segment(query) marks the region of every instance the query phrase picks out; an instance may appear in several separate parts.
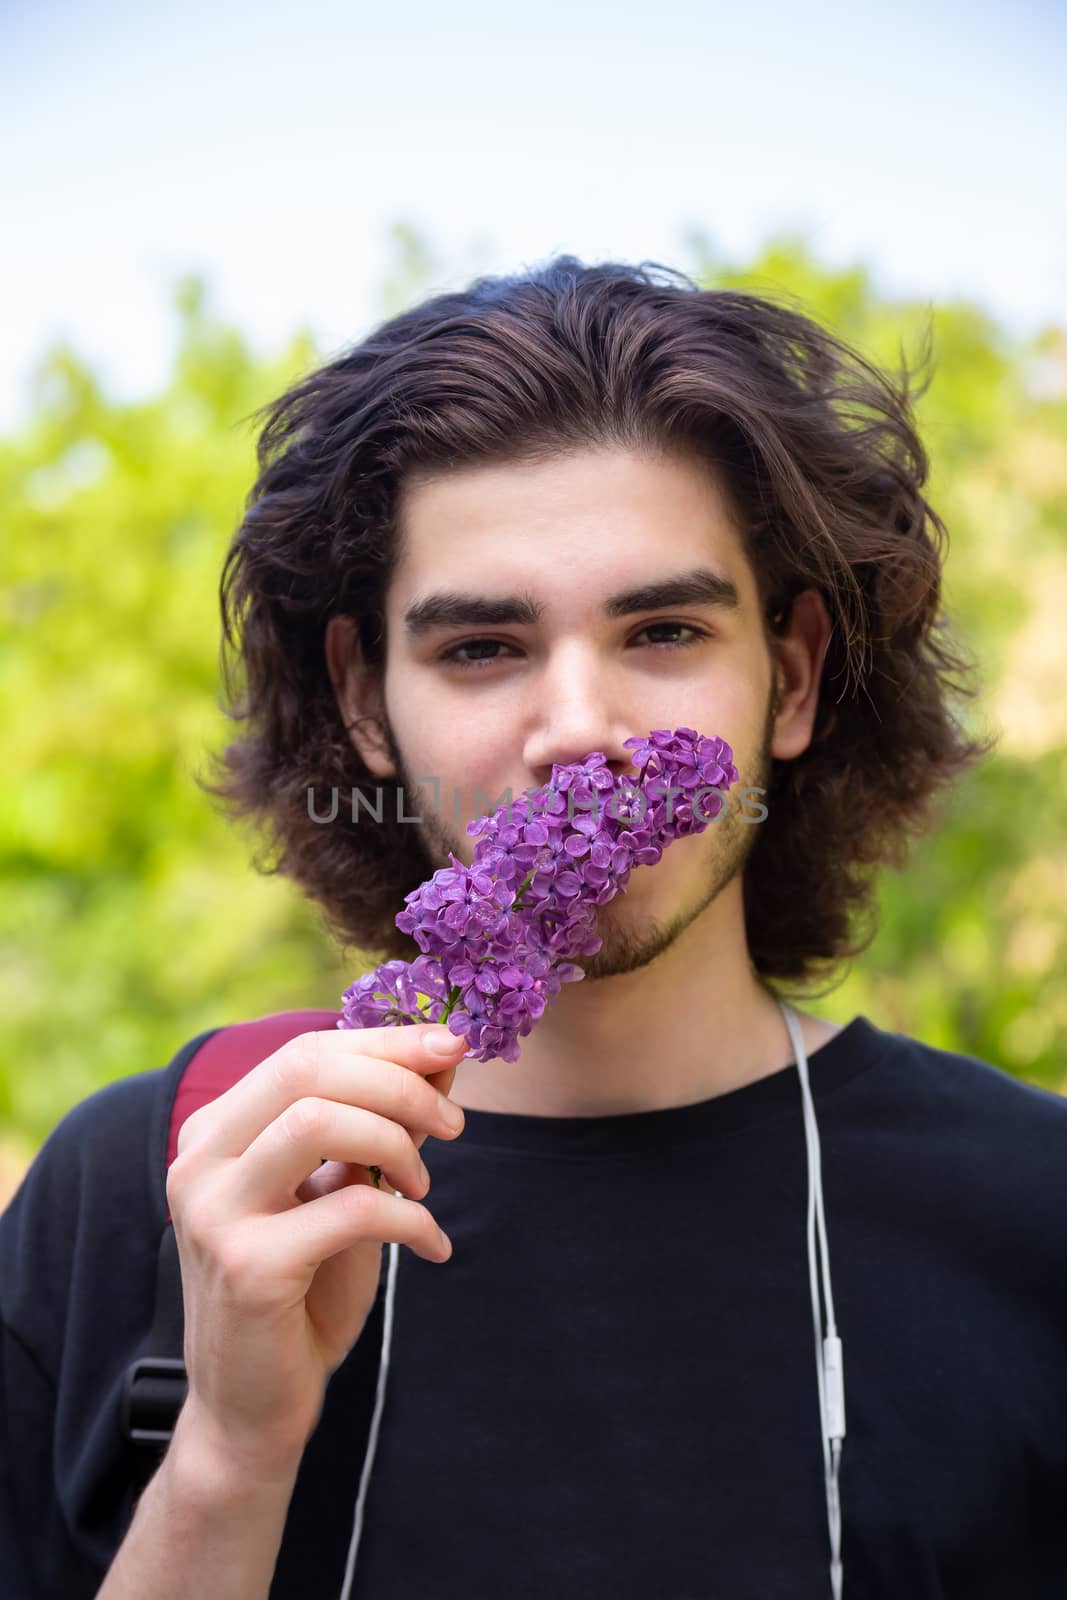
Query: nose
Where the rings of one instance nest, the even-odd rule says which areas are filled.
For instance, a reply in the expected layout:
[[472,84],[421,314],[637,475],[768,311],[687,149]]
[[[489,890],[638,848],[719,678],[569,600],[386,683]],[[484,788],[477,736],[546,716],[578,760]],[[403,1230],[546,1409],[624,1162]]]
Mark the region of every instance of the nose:
[[551,780],[553,764],[564,765],[581,762],[593,751],[602,751],[606,767],[616,776],[623,774],[637,777],[631,761],[632,752],[624,749],[624,740],[650,731],[635,726],[612,701],[605,676],[599,674],[585,652],[561,653],[561,659],[542,677],[537,705],[528,722],[523,754],[525,765],[535,784],[542,787]]

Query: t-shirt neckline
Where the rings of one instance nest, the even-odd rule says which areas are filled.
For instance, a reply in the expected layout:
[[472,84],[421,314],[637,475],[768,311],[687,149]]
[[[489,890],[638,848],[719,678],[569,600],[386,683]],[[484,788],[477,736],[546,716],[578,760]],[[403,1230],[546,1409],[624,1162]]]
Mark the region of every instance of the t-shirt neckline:
[[[801,1086],[795,1059],[785,1065],[762,1077],[704,1100],[667,1108],[594,1116],[546,1116],[465,1108],[466,1125],[456,1147],[489,1147],[529,1153],[576,1154],[646,1152],[650,1147],[727,1133],[751,1123],[792,1114],[802,1118]],[[808,1054],[808,1076],[816,1109],[820,1100],[881,1060],[892,1038],[859,1013],[835,1035]],[[501,1062],[500,1070],[506,1073],[509,1064]]]

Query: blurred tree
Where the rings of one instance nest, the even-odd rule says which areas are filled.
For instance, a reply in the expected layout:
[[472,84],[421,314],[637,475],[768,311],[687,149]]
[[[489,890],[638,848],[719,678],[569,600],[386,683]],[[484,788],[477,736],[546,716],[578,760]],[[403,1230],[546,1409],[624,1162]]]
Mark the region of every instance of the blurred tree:
[[862,1011],[878,1023],[942,1047],[971,1053],[1048,1088],[1067,1089],[1067,704],[1061,688],[1065,664],[1062,623],[1067,603],[1067,331],[1050,325],[1029,343],[1014,342],[988,315],[968,303],[934,305],[891,300],[877,293],[865,268],[828,269],[813,260],[801,238],[786,235],[769,240],[754,263],[725,261],[701,232],[689,232],[693,276],[704,285],[747,288],[797,305],[887,369],[917,368],[929,337],[934,377],[915,409],[932,464],[928,496],[949,527],[943,601],[956,632],[977,662],[981,697],[958,708],[965,725],[999,733],[998,749],[958,787],[940,828],[916,844],[908,870],[881,878],[879,932],[873,944],[819,1009],[841,1022]]
[[209,316],[203,282],[188,277],[175,290],[180,336],[172,376],[163,392],[142,404],[110,403],[76,353],[64,344],[47,352],[35,375],[32,418],[16,437],[0,442],[0,517],[6,532],[0,660],[9,780],[0,792],[0,990],[6,1022],[0,1064],[0,1117],[7,1135],[34,1149],[65,1109],[111,1078],[168,1061],[178,1039],[220,1022],[296,1005],[336,1004],[347,978],[312,909],[287,883],[251,872],[248,841],[212,809],[191,777],[225,726],[217,705],[218,581],[224,552],[254,474],[254,434],[240,419],[320,358],[307,331],[298,332],[275,360],[256,359],[239,333]]
[[[187,277],[174,290],[180,337],[170,379],[157,397],[134,404],[112,402],[74,350],[62,343],[45,353],[34,377],[31,420],[0,444],[0,519],[5,530],[0,615],[0,693],[6,709],[7,782],[0,791],[0,994],[5,1022],[0,1070],[0,1205],[24,1162],[69,1107],[111,1079],[165,1063],[184,1039],[209,1026],[291,1006],[338,1004],[342,988],[377,955],[343,960],[311,905],[285,880],[257,875],[248,863],[256,841],[213,811],[191,776],[227,732],[217,704],[218,579],[225,550],[254,476],[253,410],[323,358],[304,329],[275,357],[257,357],[239,332],[212,317],[203,280]],[[973,1053],[1043,1085],[1063,1084],[1067,1038],[1067,972],[1063,908],[1067,898],[1067,702],[1059,692],[1067,579],[1067,336],[1057,327],[1019,348],[979,309],[963,304],[918,307],[880,296],[862,266],[836,272],[816,263],[798,238],[773,239],[748,265],[717,260],[704,236],[689,234],[690,271],[700,280],[789,297],[888,367],[932,325],[936,376],[917,409],[933,462],[932,498],[951,530],[946,596],[957,627],[981,664],[985,690],[978,718],[1003,730],[999,751],[960,788],[941,831],[918,844],[910,870],[883,878],[881,933],[820,1010],[842,1022],[861,1009],[880,1025]],[[390,234],[396,264],[382,290],[382,315],[420,298],[440,269],[423,239],[399,223]]]

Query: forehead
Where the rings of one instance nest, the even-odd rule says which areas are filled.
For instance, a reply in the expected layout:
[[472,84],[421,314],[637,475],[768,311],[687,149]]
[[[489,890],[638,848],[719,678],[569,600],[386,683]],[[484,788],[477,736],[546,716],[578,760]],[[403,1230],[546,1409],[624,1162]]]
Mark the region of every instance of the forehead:
[[472,576],[487,593],[521,584],[546,592],[581,588],[606,593],[620,588],[619,578],[638,583],[662,576],[664,572],[706,566],[732,581],[745,605],[754,591],[735,510],[725,484],[711,465],[690,454],[600,448],[569,451],[545,461],[466,466],[441,473],[411,475],[398,497],[399,550],[390,593],[390,611],[397,615],[425,591],[454,587],[461,575],[468,590]]

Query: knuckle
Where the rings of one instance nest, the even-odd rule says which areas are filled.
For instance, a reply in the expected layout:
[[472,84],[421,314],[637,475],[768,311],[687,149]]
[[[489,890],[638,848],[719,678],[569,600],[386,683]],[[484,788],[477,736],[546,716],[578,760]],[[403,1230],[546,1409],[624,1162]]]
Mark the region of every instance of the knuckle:
[[208,1237],[204,1221],[195,1208],[191,1211],[181,1205],[172,1208],[171,1216],[176,1241],[181,1255],[183,1276],[186,1271],[186,1263],[190,1258],[201,1262],[206,1256],[206,1242]]
[[339,1192],[342,1197],[341,1203],[352,1226],[364,1230],[368,1229],[377,1206],[376,1201],[377,1191],[367,1184],[350,1184]]
[[313,1096],[300,1099],[286,1108],[280,1119],[284,1133],[293,1144],[302,1145],[309,1139],[317,1141],[326,1135],[330,1117],[329,1103],[321,1098]]
[[193,1144],[206,1121],[205,1108],[201,1107],[185,1117],[179,1130],[176,1147],[178,1154],[187,1149]]
[[320,1058],[313,1034],[301,1035],[287,1043],[278,1054],[273,1063],[274,1084],[284,1099],[293,1100],[305,1097],[313,1091],[318,1083]]
[[165,1183],[165,1190],[168,1208],[173,1216],[179,1208],[184,1214],[188,1212],[191,1187],[197,1174],[203,1172],[203,1162],[198,1159],[198,1154],[195,1145],[183,1153],[179,1152],[168,1167]]
[[172,1210],[172,1216],[176,1223],[180,1222],[181,1234],[199,1247],[203,1246],[217,1225],[217,1207],[203,1189],[191,1190],[179,1186],[174,1193],[178,1204]]
[[405,1068],[399,1068],[396,1089],[396,1100],[401,1120],[410,1125],[415,1123],[419,1116],[422,1099],[421,1090],[424,1082],[417,1075]]
[[232,1230],[217,1240],[214,1255],[215,1269],[219,1278],[231,1293],[238,1297],[249,1285],[256,1266],[255,1255],[239,1233]]
[[167,1205],[168,1209],[173,1217],[182,1191],[184,1169],[180,1152],[169,1167],[166,1175],[165,1190]]

